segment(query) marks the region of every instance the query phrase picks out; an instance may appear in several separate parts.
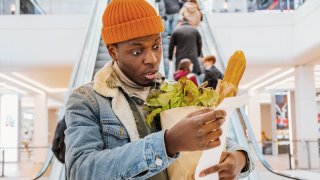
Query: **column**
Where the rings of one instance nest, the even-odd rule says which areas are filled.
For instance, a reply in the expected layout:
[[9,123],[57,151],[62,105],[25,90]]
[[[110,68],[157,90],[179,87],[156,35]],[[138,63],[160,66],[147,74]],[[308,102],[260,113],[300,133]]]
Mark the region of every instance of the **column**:
[[[258,93],[255,91],[249,91],[249,95],[248,112],[248,117],[251,125],[254,132],[255,137],[257,141],[261,142],[261,112],[260,97],[259,93]],[[263,146],[259,142],[260,148]]]
[[15,13],[16,15],[20,15],[20,0],[15,0],[16,8],[16,12]]
[[[48,146],[48,113],[47,102],[47,98],[45,94],[37,94],[39,95],[35,95],[34,108],[34,130],[33,143],[33,147],[44,147]],[[48,149],[44,148],[38,148],[34,149],[34,162],[40,163],[44,163],[47,153]]]
[[[314,69],[313,65],[303,65],[295,68],[295,113],[296,121],[295,126],[296,132],[295,137],[302,142],[297,144],[297,152],[298,168],[319,168],[319,160],[318,143],[316,143],[319,137],[318,127],[317,120],[317,116],[316,95],[314,77]],[[307,141],[313,141],[308,144],[304,143]]]
[[[17,162],[19,158],[18,153],[18,149],[16,148],[20,145],[19,140],[19,111],[20,113],[19,104],[19,96],[16,94],[5,94],[0,97],[0,146],[6,149],[4,150],[5,154],[5,162]],[[0,154],[1,160],[2,162],[2,154]],[[2,153],[2,149],[0,152]]]

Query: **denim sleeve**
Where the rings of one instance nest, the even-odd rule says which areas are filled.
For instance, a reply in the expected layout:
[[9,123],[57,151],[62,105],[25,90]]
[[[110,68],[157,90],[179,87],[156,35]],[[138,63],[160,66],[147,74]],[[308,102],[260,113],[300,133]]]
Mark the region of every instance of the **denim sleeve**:
[[168,167],[176,158],[171,158],[167,156],[164,140],[164,131],[151,134],[140,140],[128,143],[123,146],[112,149],[105,149],[104,147],[102,130],[101,128],[96,110],[96,105],[92,95],[82,90],[79,90],[72,93],[67,104],[66,115],[66,120],[67,128],[65,132],[66,156],[67,179],[85,180],[92,179],[98,180],[107,179],[146,179],[153,176]]
[[242,170],[238,178],[244,178],[248,176],[254,169],[254,164],[252,159],[248,151],[249,150],[246,150],[242,147],[235,143],[232,139],[228,138],[227,137],[226,150],[232,152],[237,151],[241,151],[245,154],[246,158],[246,164],[245,166]]

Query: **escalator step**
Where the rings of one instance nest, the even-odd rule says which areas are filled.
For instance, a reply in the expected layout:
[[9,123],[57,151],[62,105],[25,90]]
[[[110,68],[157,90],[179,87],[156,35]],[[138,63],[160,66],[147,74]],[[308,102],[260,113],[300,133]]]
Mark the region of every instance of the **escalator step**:
[[164,45],[162,46],[163,52],[168,52],[169,50],[169,46],[168,45]]
[[104,61],[109,60],[111,60],[112,59],[109,54],[105,53],[98,53],[97,57],[97,61],[104,60]]
[[107,50],[105,46],[99,46],[98,51],[98,53],[107,53]]
[[96,61],[95,68],[95,69],[99,69],[103,67],[108,61]]
[[163,37],[162,42],[164,44],[169,44],[169,39],[167,37]]
[[99,44],[99,46],[104,46],[105,48],[105,45],[103,41],[101,40]]

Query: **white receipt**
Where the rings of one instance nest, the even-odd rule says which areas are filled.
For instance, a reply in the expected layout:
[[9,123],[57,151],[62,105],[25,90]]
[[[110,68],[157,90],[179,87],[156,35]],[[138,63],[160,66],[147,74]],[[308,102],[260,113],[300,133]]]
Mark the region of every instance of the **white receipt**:
[[226,121],[225,122],[222,126],[223,133],[220,139],[221,139],[221,145],[218,147],[208,150],[203,151],[200,159],[196,169],[195,178],[197,180],[218,180],[218,173],[211,174],[204,177],[199,177],[200,172],[203,170],[218,164],[220,159],[220,156],[224,149],[226,145],[226,138],[229,125],[230,118],[235,109],[244,106],[247,102],[249,97],[245,96],[238,96],[236,97],[225,98],[221,104],[215,109],[220,110],[225,110],[227,113]]

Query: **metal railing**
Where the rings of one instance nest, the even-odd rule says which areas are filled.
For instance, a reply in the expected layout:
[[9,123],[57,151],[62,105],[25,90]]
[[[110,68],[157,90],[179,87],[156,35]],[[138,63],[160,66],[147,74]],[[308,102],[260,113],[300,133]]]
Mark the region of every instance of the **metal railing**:
[[[311,156],[314,154],[310,151],[312,151],[314,147],[318,147],[317,151],[319,160],[320,162],[320,139],[318,140],[313,140],[309,139],[311,140],[298,140],[276,141],[272,140],[258,141],[257,142],[262,149],[262,153],[265,155],[277,155],[289,155],[286,157],[288,157],[287,161],[288,163],[287,167],[282,167],[285,169],[293,170],[294,169],[300,169],[302,168],[298,168],[298,153],[299,149],[305,149],[304,153],[304,157],[303,159],[307,162],[307,166],[302,169],[305,170],[313,170],[312,165],[311,167],[312,161]],[[272,149],[276,146],[278,148],[277,152],[276,152]],[[249,143],[253,143],[250,140]]]
[[[20,146],[18,147],[0,147],[0,155],[1,161],[0,159],[1,169],[1,177],[11,176],[15,175],[11,173],[13,173],[13,167],[11,166],[17,167],[19,167],[13,164],[24,163],[31,165],[41,157],[36,157],[40,155],[38,151],[44,152],[41,154],[45,155],[47,150],[49,155],[53,151],[51,151],[48,146],[29,146],[31,147],[25,146]],[[16,171],[21,171],[18,169],[16,169]],[[10,170],[9,172],[7,171]]]
[[[268,171],[274,174],[291,179],[301,180],[304,179],[300,177],[296,177],[288,174],[278,172],[274,170],[265,158],[259,146],[254,134],[249,120],[245,112],[244,108],[241,108],[237,110],[237,112],[239,116],[239,120],[242,120],[246,130],[247,130],[248,134],[249,137],[252,143],[253,148],[259,160]],[[243,137],[241,138],[245,138],[247,137]]]
[[24,14],[28,14],[43,15],[47,14],[44,9],[40,6],[37,0],[23,0],[25,1],[19,0],[20,1],[12,0],[0,0],[0,15],[3,14],[10,14],[15,15]]

